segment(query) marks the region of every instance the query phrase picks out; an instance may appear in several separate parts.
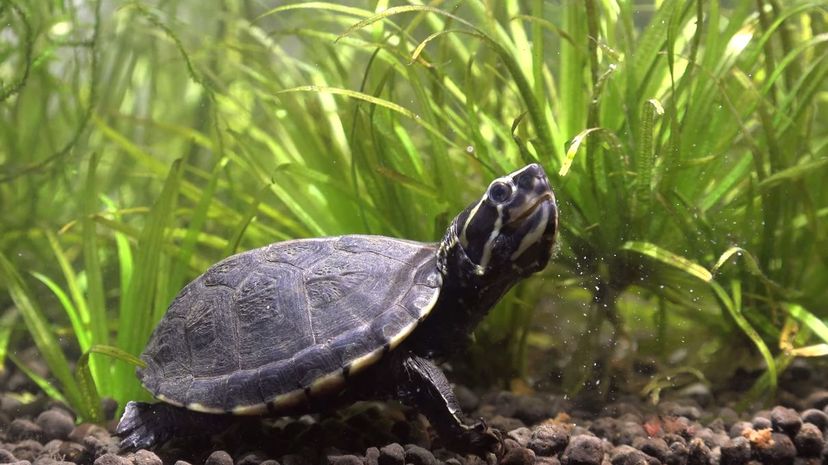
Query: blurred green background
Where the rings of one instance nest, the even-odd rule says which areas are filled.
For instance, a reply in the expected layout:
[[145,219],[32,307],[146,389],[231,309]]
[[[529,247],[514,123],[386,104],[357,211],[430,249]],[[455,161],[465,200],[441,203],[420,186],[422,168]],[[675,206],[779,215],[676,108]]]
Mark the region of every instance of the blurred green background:
[[[781,372],[796,358],[828,354],[828,239],[828,84],[828,11],[823,1],[733,0],[436,1],[327,3],[218,0],[118,1],[2,0],[0,16],[0,361],[29,372],[47,393],[71,403],[85,419],[99,419],[99,395],[125,400],[146,397],[135,380],[133,361],[177,290],[213,263],[234,252],[292,238],[357,233],[381,234],[425,241],[438,241],[450,219],[484,190],[490,180],[531,161],[545,166],[561,206],[561,238],[554,264],[510,293],[478,330],[466,361],[453,365],[456,377],[480,387],[496,385],[568,392],[622,390],[653,396],[692,380],[720,387],[738,370],[760,372],[747,399],[770,400]],[[34,343],[51,375],[37,375],[16,353]]]

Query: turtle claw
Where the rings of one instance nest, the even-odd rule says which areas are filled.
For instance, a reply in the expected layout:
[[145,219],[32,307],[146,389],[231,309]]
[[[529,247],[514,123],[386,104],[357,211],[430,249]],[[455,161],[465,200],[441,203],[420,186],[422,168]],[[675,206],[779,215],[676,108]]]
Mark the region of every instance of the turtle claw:
[[493,453],[497,456],[500,457],[504,449],[503,440],[503,435],[498,429],[489,427],[481,417],[474,425],[466,428],[452,445],[452,448],[459,452],[475,454],[475,455],[482,456],[488,453]]
[[166,427],[163,421],[158,421],[154,405],[141,402],[135,402],[129,401],[126,406],[124,413],[116,429],[116,435],[121,437],[120,447],[124,449],[131,450],[150,447],[165,440],[171,436],[171,431]]

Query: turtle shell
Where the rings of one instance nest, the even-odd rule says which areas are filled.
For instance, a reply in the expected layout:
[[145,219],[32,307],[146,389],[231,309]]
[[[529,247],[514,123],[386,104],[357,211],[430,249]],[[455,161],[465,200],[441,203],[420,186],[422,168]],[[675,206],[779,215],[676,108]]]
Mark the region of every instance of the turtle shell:
[[353,236],[287,241],[238,254],[219,262],[179,292],[156,328],[141,358],[148,365],[137,372],[144,386],[160,400],[198,411],[218,413],[256,414],[303,403],[306,396],[337,392],[344,386],[346,376],[370,366],[405,339],[436,304],[442,280],[436,266],[436,250],[434,245],[377,236]]

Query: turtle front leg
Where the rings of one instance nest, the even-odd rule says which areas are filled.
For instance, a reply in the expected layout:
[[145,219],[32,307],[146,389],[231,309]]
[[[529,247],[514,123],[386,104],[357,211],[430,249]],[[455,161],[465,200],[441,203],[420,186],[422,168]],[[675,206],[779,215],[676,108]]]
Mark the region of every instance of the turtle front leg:
[[233,423],[231,418],[227,416],[189,411],[183,408],[163,403],[147,403],[129,401],[126,406],[124,413],[116,429],[116,434],[122,438],[120,446],[125,449],[133,449],[146,448],[159,445],[175,437],[184,437],[218,433],[227,428]]
[[431,360],[411,354],[402,360],[400,372],[396,376],[396,398],[403,403],[416,408],[426,416],[439,435],[450,448],[465,452],[482,453],[499,451],[501,444],[501,437],[498,431],[488,428],[481,420],[472,426],[467,426],[463,421],[463,414],[449,382],[440,368],[435,365]]

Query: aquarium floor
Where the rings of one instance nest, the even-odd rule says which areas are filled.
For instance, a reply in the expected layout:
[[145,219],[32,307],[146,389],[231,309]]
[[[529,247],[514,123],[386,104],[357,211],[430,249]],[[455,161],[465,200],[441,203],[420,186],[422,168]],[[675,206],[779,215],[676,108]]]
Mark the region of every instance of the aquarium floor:
[[[75,422],[71,410],[37,395],[22,403],[20,393],[35,388],[14,370],[0,377],[0,463],[47,465],[74,463],[104,465],[201,465],[308,465],[317,464],[344,465],[497,465],[753,465],[757,464],[804,465],[828,464],[828,393],[825,373],[803,365],[782,381],[777,406],[763,410],[754,409],[738,414],[732,407],[740,395],[713,393],[701,383],[676,392],[664,392],[657,406],[634,395],[620,396],[611,401],[583,398],[572,400],[556,395],[537,392],[521,395],[506,391],[477,393],[461,386],[457,388],[459,400],[470,418],[481,418],[504,433],[501,453],[481,456],[461,455],[442,448],[439,439],[433,435],[427,421],[417,412],[394,403],[360,403],[330,415],[245,421],[218,436],[176,439],[154,450],[125,451],[118,448],[118,438],[112,434],[116,421],[111,418],[105,427]],[[105,406],[111,417],[115,407],[109,403]]]

